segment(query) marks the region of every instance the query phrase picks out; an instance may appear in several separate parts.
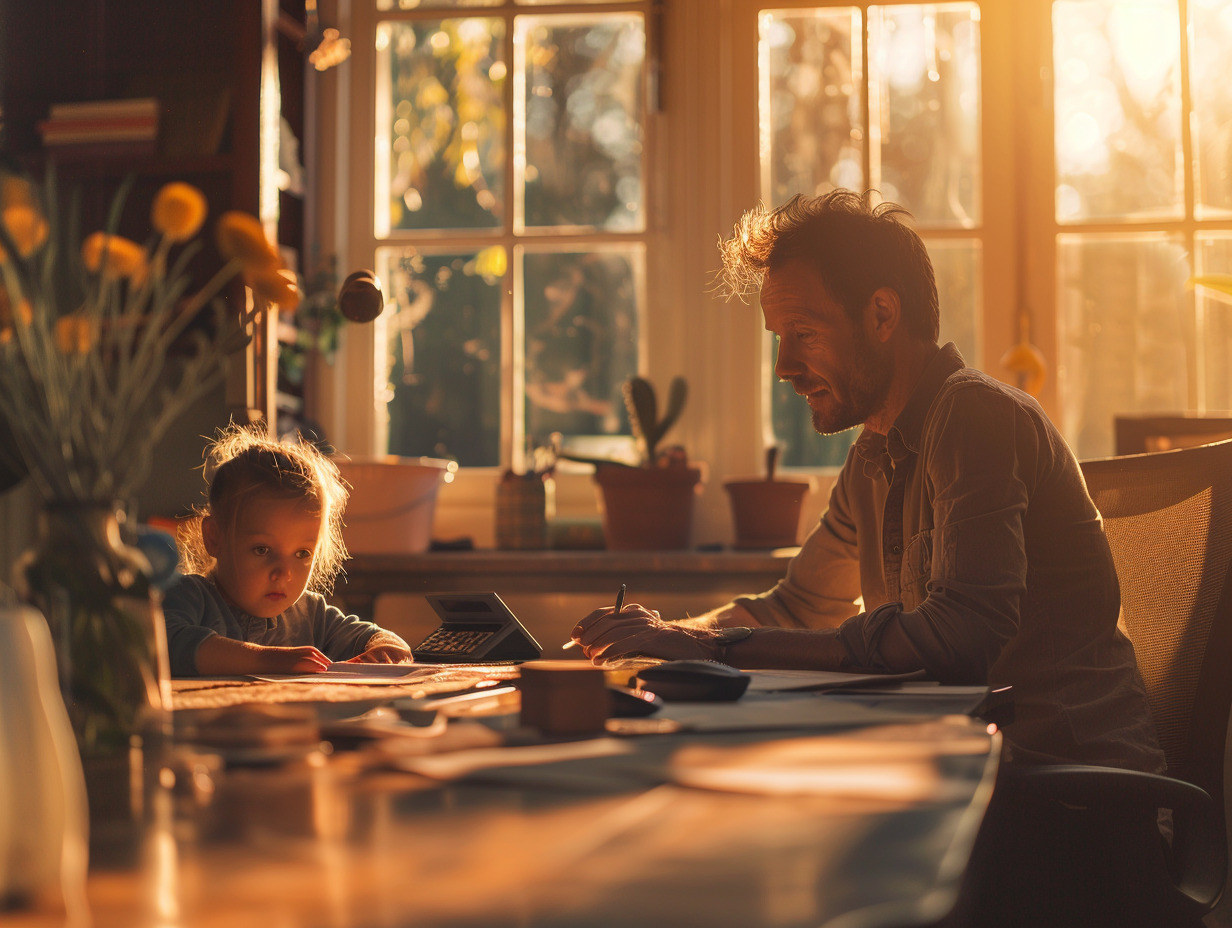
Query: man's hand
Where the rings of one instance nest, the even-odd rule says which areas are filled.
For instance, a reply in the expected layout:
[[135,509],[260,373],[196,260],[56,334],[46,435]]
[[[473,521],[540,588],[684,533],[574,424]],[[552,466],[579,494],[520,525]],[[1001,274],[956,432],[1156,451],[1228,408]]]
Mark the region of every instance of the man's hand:
[[716,631],[710,628],[664,622],[657,611],[647,609],[637,604],[627,604],[616,614],[610,607],[594,611],[580,621],[571,635],[581,646],[586,656],[597,663],[635,656],[646,656],[671,660],[682,659],[717,660],[721,653],[721,646],[716,639]]
[[411,651],[404,647],[388,643],[383,643],[369,648],[347,662],[362,663],[387,663],[391,664],[404,663],[411,663],[413,659]]

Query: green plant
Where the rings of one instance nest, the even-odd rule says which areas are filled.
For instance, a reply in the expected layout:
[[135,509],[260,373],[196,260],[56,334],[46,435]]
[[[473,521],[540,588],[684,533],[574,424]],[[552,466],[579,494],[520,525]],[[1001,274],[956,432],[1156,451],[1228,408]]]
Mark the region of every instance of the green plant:
[[668,402],[662,419],[658,418],[658,408],[655,390],[649,381],[636,375],[624,383],[622,390],[643,467],[654,467],[658,461],[658,443],[679,418],[687,398],[687,384],[683,377],[675,376],[669,387]]
[[[622,391],[637,447],[640,467],[649,468],[660,466],[683,466],[687,464],[687,457],[683,449],[677,446],[660,454],[657,446],[663,437],[679,418],[687,398],[687,385],[683,377],[674,377],[669,387],[668,401],[662,420],[658,416],[658,402],[653,386],[644,377],[634,376],[622,385]],[[618,467],[633,468],[633,465],[621,460],[596,458],[573,454],[562,449],[560,445],[560,435],[555,435],[550,451],[551,457],[602,467]]]

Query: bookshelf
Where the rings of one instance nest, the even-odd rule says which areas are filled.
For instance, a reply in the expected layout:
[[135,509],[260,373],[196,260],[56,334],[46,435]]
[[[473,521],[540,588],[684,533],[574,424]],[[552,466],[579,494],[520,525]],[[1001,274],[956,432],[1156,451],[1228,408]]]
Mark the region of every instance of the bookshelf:
[[[270,139],[270,119],[262,120],[262,100],[279,108],[280,134],[290,133],[301,150],[304,144],[304,103],[307,75],[303,50],[305,0],[211,0],[207,3],[137,0],[0,0],[0,147],[9,161],[40,177],[53,170],[62,203],[77,198],[81,229],[103,228],[117,187],[129,176],[134,180],[119,222],[118,233],[144,242],[149,230],[149,206],[157,189],[170,180],[188,181],[206,194],[212,217],[234,208],[263,218],[297,271],[304,241],[303,195],[269,192],[273,176],[262,168],[262,153],[278,152],[279,139]],[[199,498],[202,438],[231,419],[276,421],[274,377],[279,342],[273,324],[254,343],[255,348],[231,366],[227,386],[193,412],[192,420],[168,438],[167,462],[139,502],[139,515],[174,515]],[[44,139],[49,123],[64,126],[64,116],[87,114],[135,100],[157,100],[157,131],[154,137],[118,138]],[[223,263],[208,232],[190,268],[202,282]],[[238,282],[226,296],[240,306],[247,296]],[[272,63],[280,96],[270,95]]]

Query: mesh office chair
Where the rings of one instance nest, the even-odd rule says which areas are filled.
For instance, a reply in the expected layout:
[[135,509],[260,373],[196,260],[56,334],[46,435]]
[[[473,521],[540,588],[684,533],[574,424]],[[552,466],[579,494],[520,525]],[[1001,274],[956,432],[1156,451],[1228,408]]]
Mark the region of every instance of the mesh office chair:
[[[1168,777],[1107,768],[1073,765],[1010,770],[1007,785],[1015,795],[1059,801],[1083,816],[1097,835],[1103,826],[1160,808],[1173,810],[1174,836],[1168,848],[1113,847],[1087,898],[1055,907],[1076,924],[1103,924],[1198,925],[1219,899],[1227,876],[1223,767],[1232,691],[1232,440],[1197,447],[1083,462],[1089,491],[1102,515],[1121,587],[1123,631],[1132,639],[1168,768]],[[1119,886],[1108,882],[1125,860]]]

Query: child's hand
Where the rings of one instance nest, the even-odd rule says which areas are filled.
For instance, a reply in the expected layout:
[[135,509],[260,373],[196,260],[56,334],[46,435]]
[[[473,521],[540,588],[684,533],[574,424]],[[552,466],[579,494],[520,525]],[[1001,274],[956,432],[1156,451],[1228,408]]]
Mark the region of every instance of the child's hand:
[[313,673],[327,670],[330,662],[322,652],[313,646],[290,647],[264,646],[227,638],[217,635],[212,635],[200,643],[195,659],[198,673],[203,676],[274,673]]
[[402,646],[386,643],[375,645],[348,661],[358,663],[410,663],[414,660],[410,650]]
[[312,646],[286,647],[263,646],[258,654],[259,661],[262,665],[261,673],[314,673],[328,670],[331,662],[320,650]]

